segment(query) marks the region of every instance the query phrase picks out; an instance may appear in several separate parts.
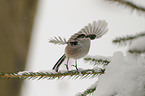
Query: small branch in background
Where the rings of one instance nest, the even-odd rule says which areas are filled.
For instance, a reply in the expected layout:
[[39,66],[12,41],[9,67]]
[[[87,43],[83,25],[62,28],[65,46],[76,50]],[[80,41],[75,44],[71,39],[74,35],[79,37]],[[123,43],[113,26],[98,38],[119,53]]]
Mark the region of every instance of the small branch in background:
[[134,3],[130,1],[124,0],[105,0],[108,1],[120,4],[121,5],[125,5],[123,6],[131,8],[133,10],[137,10],[137,12],[141,12],[145,13],[145,7],[137,5]]
[[141,50],[128,50],[128,52],[134,54],[132,53],[142,54],[140,53],[145,53],[145,50],[139,51]]
[[40,80],[41,79],[46,79],[50,80],[57,79],[62,79],[66,76],[68,76],[73,79],[77,79],[78,78],[82,79],[87,78],[92,78],[97,76],[101,74],[104,74],[104,70],[102,69],[87,69],[85,70],[81,69],[77,70],[79,71],[75,70],[67,71],[61,71],[57,72],[50,70],[52,71],[42,72],[31,72],[27,71],[15,73],[0,73],[0,79],[6,79],[13,78],[28,79],[32,79],[32,80],[36,79]]
[[88,96],[86,95],[91,94],[96,90],[97,84],[98,82],[96,82],[88,88],[82,93],[79,93],[75,96]]
[[136,38],[145,36],[145,32],[141,32],[143,33],[139,33],[133,36],[120,37],[113,40],[114,45],[115,44],[124,45],[131,44],[132,42],[132,40],[136,39]]
[[83,59],[87,62],[89,62],[89,64],[91,64],[95,66],[96,65],[100,65],[104,66],[108,65],[111,61],[111,57],[107,57],[99,56],[88,56]]

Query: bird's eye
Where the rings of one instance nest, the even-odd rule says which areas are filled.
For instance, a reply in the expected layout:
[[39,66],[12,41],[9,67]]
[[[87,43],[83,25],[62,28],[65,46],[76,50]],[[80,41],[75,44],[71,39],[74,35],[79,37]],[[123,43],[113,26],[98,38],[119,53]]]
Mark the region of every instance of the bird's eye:
[[78,42],[76,41],[72,42],[69,43],[73,46],[78,44]]
[[85,36],[81,36],[81,38],[85,38]]

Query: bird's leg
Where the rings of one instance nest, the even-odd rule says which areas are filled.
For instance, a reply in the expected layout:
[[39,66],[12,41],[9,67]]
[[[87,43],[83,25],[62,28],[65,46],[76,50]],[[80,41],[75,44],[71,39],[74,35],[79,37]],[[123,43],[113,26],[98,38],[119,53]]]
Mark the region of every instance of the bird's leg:
[[77,71],[78,70],[77,65],[77,60],[75,60],[75,65],[76,63],[75,67]]
[[71,65],[77,69],[75,70],[78,70],[77,65],[77,60],[75,60],[75,65]]
[[69,70],[68,66],[69,58],[67,60],[67,64],[65,64],[66,66],[67,72]]

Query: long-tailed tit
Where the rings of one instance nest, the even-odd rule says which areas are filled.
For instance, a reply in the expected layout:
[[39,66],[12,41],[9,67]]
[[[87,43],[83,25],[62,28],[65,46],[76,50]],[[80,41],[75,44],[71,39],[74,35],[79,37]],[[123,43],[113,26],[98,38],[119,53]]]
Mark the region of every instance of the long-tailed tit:
[[58,71],[59,68],[62,63],[65,59],[66,58],[67,58],[67,62],[66,66],[67,70],[69,70],[68,68],[68,64],[69,58],[71,58],[75,59],[76,64],[75,66],[77,70],[77,59],[79,59],[83,57],[88,54],[90,47],[90,41],[96,39],[100,38],[101,37],[108,31],[107,26],[107,22],[104,20],[99,20],[98,22],[94,21],[91,25],[90,23],[82,29],[77,33],[76,33],[70,37],[70,38],[67,42],[66,39],[56,38],[49,41],[50,43],[59,44],[63,44],[61,45],[67,44],[66,48],[65,49],[65,53],[57,62],[54,66],[53,69],[54,70]]

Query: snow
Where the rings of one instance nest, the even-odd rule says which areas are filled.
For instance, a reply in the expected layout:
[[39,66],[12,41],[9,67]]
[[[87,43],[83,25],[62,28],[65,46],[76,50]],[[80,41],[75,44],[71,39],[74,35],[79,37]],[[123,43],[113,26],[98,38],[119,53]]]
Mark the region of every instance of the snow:
[[80,92],[75,95],[76,96],[81,96],[83,94]]
[[113,56],[110,64],[106,67],[105,74],[101,75],[98,81],[98,83],[96,91],[95,91],[93,96],[145,96],[145,57],[137,55],[131,54],[126,55],[128,56],[124,56],[122,52],[115,52]]
[[134,40],[133,41],[130,47],[130,50],[135,50],[144,51],[145,49],[145,36],[141,37],[140,37]]
[[[36,73],[34,74],[41,73],[47,73],[45,72],[50,73],[56,74],[57,72],[54,70],[42,70],[40,71],[21,71],[16,74],[17,76],[17,74],[20,75],[27,74]],[[62,71],[63,71],[63,70],[62,69]]]
[[95,88],[98,84],[98,81],[97,81],[89,87],[87,89]]
[[[99,77],[98,81],[89,87],[88,89],[95,88],[96,85],[96,90],[93,95],[94,96],[145,96],[145,57],[142,55],[130,54],[130,53],[125,56],[124,55],[122,52],[115,52],[112,57],[107,58],[105,57],[100,57],[98,56],[93,58],[103,58],[111,61],[107,66],[104,74]],[[55,73],[53,74],[58,73],[53,70],[43,70],[38,72],[42,72]],[[25,73],[27,73],[28,74],[32,72],[28,71],[24,71],[17,74],[22,75]],[[80,68],[78,70],[80,73],[85,70],[81,68]],[[64,70],[58,71],[62,73],[67,72]],[[76,96],[80,96],[81,92],[77,94],[76,95]],[[99,71],[99,69],[96,69],[96,71]],[[38,71],[32,71],[34,72],[38,73],[36,72]]]

